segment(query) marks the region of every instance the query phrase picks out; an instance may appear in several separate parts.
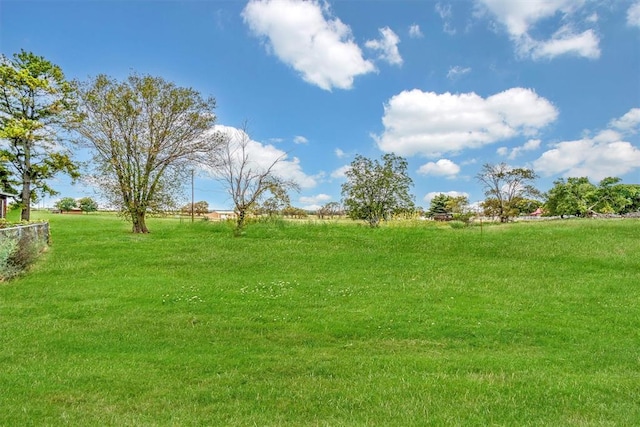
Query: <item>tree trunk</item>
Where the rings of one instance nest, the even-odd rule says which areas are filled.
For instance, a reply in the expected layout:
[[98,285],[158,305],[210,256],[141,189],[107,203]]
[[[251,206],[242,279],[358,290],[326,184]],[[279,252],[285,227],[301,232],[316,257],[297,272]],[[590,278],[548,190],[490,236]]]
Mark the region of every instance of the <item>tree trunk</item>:
[[133,222],[132,231],[134,233],[145,234],[149,232],[146,225],[145,216],[145,211],[141,212],[134,212],[130,215],[132,215],[132,224]]
[[21,216],[21,220],[26,221],[30,221],[31,203],[31,197],[30,180],[26,172],[23,177],[23,184],[21,197],[22,205]]
[[244,228],[246,212],[243,208],[238,211],[238,216],[236,224],[236,228],[234,232],[236,236],[242,235],[241,234]]

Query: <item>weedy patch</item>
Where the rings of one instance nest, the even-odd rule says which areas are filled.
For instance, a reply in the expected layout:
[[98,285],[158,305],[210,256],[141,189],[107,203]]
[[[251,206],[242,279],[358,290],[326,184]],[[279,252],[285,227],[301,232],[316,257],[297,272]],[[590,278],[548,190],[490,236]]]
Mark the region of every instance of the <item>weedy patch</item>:
[[167,294],[162,295],[162,304],[174,303],[181,303],[192,304],[203,303],[204,301],[198,294],[200,293],[198,288],[194,286],[187,287],[183,286],[181,288],[181,292],[175,295]]
[[248,295],[255,295],[267,299],[279,299],[291,293],[294,288],[298,286],[297,282],[292,282],[281,280],[277,280],[268,283],[258,282],[258,284],[253,287],[244,287],[240,289],[241,294]]

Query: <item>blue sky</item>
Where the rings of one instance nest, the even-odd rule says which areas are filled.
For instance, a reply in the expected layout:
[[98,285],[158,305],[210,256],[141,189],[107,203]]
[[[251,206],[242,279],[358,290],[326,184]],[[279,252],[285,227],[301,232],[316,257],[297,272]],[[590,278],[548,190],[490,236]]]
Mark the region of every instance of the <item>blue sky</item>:
[[[287,153],[278,173],[301,183],[301,192],[292,196],[292,205],[309,209],[339,200],[344,171],[357,153],[374,159],[390,151],[407,158],[417,205],[428,207],[430,197],[439,192],[467,195],[472,203],[484,199],[482,189],[474,178],[483,164],[505,162],[513,166],[533,168],[540,176],[536,185],[545,192],[558,177],[587,176],[595,182],[606,176],[619,176],[627,183],[640,183],[640,0],[476,0],[466,1],[340,0],[328,1],[260,0],[245,1],[149,0],[125,1],[1,0],[0,5],[0,52],[8,56],[22,49],[41,55],[60,66],[68,78],[82,80],[103,73],[122,80],[131,72],[156,75],[217,99],[217,125],[238,128],[246,121],[256,161]],[[196,200],[207,200],[212,208],[231,208],[231,202],[220,183],[202,176],[196,180]],[[64,196],[95,196],[87,185],[70,185],[65,179],[52,183]]]

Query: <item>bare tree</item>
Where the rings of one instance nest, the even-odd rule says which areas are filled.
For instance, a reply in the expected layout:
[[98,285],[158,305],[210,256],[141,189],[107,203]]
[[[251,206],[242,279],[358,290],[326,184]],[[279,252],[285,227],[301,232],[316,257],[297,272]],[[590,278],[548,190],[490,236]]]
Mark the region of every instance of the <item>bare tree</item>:
[[299,186],[295,181],[283,179],[275,173],[276,166],[286,158],[286,153],[261,165],[250,158],[250,146],[251,140],[244,125],[241,129],[236,129],[224,133],[222,138],[223,142],[222,149],[214,153],[209,162],[217,179],[223,184],[232,199],[237,216],[235,231],[235,235],[241,235],[245,227],[247,215],[256,205],[263,196],[268,192],[274,195],[280,195],[289,190],[298,190]]
[[320,219],[325,219],[323,218],[328,217],[331,219],[335,218],[333,217],[342,215],[343,209],[339,202],[328,202],[316,211],[317,214]]
[[133,222],[133,233],[147,233],[146,214],[174,205],[175,194],[180,193],[187,174],[193,167],[198,158],[216,147],[218,142],[214,132],[209,131],[215,120],[213,112],[215,101],[211,98],[205,100],[192,88],[181,88],[159,77],[132,75],[122,83],[102,75],[78,87],[82,120],[77,128],[83,142],[94,151],[95,180],[111,204],[119,208],[124,215]]

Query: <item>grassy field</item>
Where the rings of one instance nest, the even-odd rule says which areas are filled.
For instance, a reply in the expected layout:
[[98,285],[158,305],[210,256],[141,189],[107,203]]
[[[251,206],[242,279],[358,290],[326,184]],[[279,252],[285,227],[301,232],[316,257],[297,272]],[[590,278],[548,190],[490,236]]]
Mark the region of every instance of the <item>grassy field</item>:
[[355,225],[274,223],[251,225],[243,238],[234,238],[227,224],[157,219],[150,221],[151,235],[131,235],[129,225],[110,216],[50,216],[53,244],[26,276],[0,286],[0,425],[165,426],[341,426],[508,425],[631,426],[640,423],[640,220],[575,220],[461,229],[435,224],[388,226],[374,230]]

